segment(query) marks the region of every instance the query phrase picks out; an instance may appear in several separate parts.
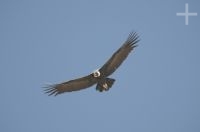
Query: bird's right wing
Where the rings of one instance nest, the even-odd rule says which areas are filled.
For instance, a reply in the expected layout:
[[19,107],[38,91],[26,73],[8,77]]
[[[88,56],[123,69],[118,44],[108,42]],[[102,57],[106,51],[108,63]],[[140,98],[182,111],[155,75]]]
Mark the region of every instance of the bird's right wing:
[[55,96],[59,94],[61,94],[65,92],[69,92],[76,91],[87,88],[93,85],[97,82],[96,77],[95,79],[91,73],[90,75],[80,78],[72,80],[58,84],[50,85],[44,88],[47,88],[43,91],[46,91],[44,92],[50,95],[55,95]]

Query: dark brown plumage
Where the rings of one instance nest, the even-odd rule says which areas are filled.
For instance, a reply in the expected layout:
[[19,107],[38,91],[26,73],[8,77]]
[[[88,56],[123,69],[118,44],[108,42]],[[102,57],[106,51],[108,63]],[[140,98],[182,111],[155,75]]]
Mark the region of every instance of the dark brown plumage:
[[105,90],[106,91],[110,89],[115,81],[115,79],[110,78],[106,78],[109,76],[118,68],[127,57],[128,55],[137,45],[136,45],[139,41],[139,37],[136,32],[131,32],[128,37],[126,41],[124,43],[112,56],[100,69],[94,72],[87,76],[80,78],[72,80],[58,84],[52,85],[47,86],[45,90],[46,93],[50,95],[57,95],[65,92],[69,92],[76,91],[90,87],[94,85],[95,84],[97,84],[96,89],[97,90],[101,92]]

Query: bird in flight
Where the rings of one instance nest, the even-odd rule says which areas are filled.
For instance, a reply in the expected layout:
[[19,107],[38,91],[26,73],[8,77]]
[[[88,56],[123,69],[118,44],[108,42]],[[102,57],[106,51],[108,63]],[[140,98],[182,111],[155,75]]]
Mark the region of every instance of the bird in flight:
[[127,57],[132,50],[136,47],[138,42],[140,41],[139,38],[138,34],[135,32],[131,32],[126,40],[122,45],[111,57],[101,68],[97,70],[86,76],[76,79],[70,80],[66,82],[50,85],[46,86],[44,91],[49,95],[55,95],[55,96],[63,93],[68,92],[76,91],[91,87],[92,86],[96,84],[96,90],[101,91],[99,92],[107,91],[110,89],[115,81],[116,80],[112,78],[108,78],[122,63]]

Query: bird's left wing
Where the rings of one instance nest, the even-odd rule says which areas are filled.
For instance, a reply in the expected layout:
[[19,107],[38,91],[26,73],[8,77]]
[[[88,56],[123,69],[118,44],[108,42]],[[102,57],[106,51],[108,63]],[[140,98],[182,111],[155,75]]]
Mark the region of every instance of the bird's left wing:
[[76,91],[87,88],[93,85],[97,82],[96,77],[95,79],[91,73],[90,75],[80,78],[72,80],[58,84],[50,85],[46,87],[45,92],[46,93],[50,95],[55,95],[55,96],[59,94],[61,94],[65,92],[69,92]]
[[139,37],[136,32],[131,32],[128,37],[127,39],[124,43],[112,56],[100,69],[101,70],[99,70],[102,76],[108,76],[112,74],[122,63],[127,57],[128,55],[137,45],[136,45],[139,41]]

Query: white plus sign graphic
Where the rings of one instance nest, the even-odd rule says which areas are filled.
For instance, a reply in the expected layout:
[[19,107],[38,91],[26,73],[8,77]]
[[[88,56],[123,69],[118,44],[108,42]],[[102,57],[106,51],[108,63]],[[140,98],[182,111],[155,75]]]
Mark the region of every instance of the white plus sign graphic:
[[189,23],[189,16],[197,16],[197,13],[191,13],[187,10],[189,10],[188,7],[188,3],[186,3],[185,6],[185,13],[176,13],[177,16],[185,16],[185,25],[188,25]]

